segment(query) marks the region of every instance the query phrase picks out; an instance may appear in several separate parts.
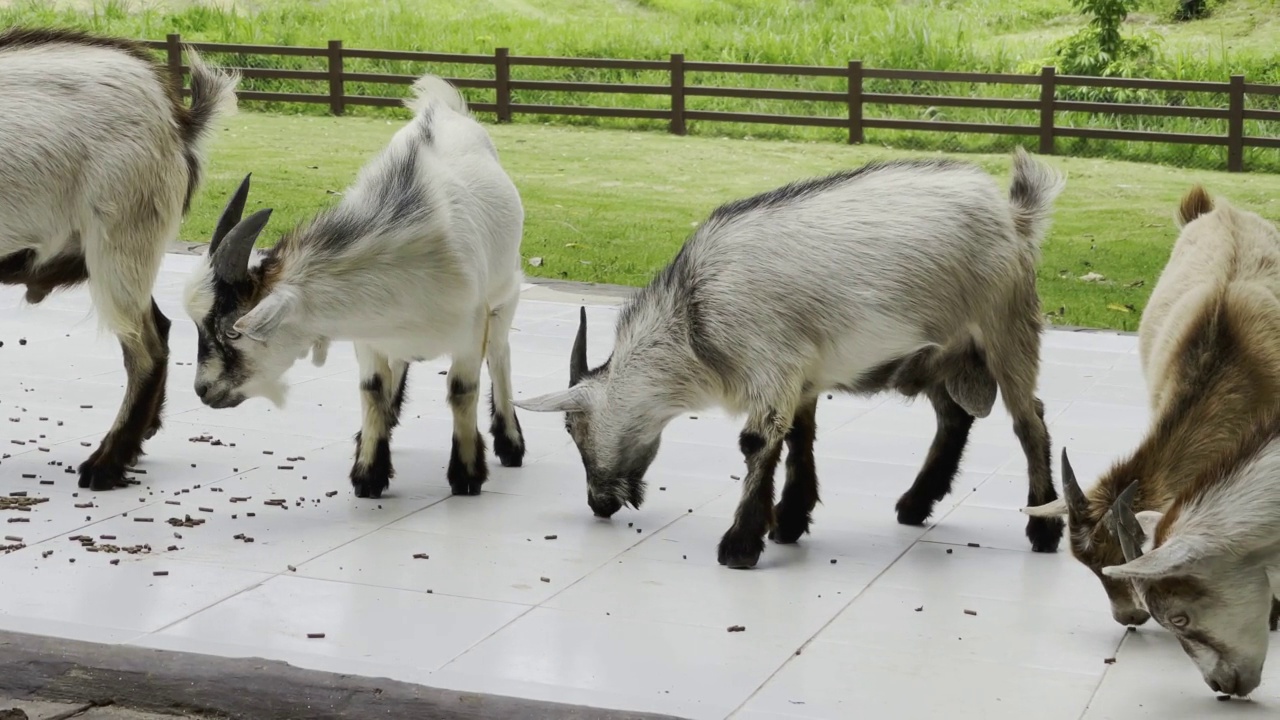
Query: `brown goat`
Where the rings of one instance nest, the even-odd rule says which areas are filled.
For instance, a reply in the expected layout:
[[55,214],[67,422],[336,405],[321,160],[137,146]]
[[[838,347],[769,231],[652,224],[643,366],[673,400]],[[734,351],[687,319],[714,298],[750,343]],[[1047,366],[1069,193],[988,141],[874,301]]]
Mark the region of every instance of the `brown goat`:
[[[1206,192],[1197,185],[1183,197],[1177,219],[1182,231],[1143,315],[1139,331],[1139,353],[1148,389],[1153,421],[1145,439],[1129,457],[1113,465],[1087,494],[1080,489],[1063,449],[1063,499],[1023,511],[1038,517],[1067,515],[1073,554],[1099,577],[1110,600],[1114,619],[1123,625],[1143,624],[1149,617],[1129,581],[1103,575],[1103,567],[1122,565],[1129,559],[1107,516],[1118,497],[1132,484],[1133,512],[1166,511],[1193,480],[1235,455],[1241,438],[1280,403],[1280,233],[1259,215],[1220,204],[1217,208]],[[1280,617],[1280,601],[1273,601],[1271,629]]]

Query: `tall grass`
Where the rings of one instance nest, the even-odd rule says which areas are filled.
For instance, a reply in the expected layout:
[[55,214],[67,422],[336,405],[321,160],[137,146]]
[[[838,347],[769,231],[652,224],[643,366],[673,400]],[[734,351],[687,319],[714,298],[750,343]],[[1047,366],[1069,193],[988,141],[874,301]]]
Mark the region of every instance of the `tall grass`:
[[[0,10],[0,24],[66,25],[154,40],[174,31],[196,41],[323,46],[329,39],[342,39],[348,47],[487,54],[502,45],[516,54],[661,59],[680,51],[690,60],[839,66],[855,58],[872,67],[1026,73],[1051,60],[1050,44],[1082,24],[1066,0],[565,0],[251,0],[239,6],[170,0],[167,8],[122,0],[100,0],[90,8],[41,0],[20,0]],[[1231,73],[1245,72],[1252,82],[1280,83],[1280,61],[1269,46],[1227,52],[1225,36],[1219,52],[1203,52],[1204,43],[1163,48],[1157,76],[1224,81]],[[1059,140],[1060,152],[1214,168],[1225,165],[1224,148],[1071,140]],[[961,151],[992,151],[1010,148],[1015,137],[868,130],[867,141],[899,147]],[[872,105],[866,116],[1035,125],[1035,112]],[[1058,115],[1060,124],[1224,135],[1225,121],[1142,117]],[[690,97],[688,108],[761,113],[844,116],[842,104]],[[1035,86],[982,86],[873,80],[867,92],[1035,98]],[[748,87],[781,87],[844,91],[839,78],[703,74],[690,77],[690,84]],[[613,94],[591,95],[519,91],[515,101],[525,103],[666,108],[665,96]],[[666,73],[518,67],[515,78],[667,84]],[[845,136],[837,130],[694,122],[691,133],[838,141]],[[241,67],[322,68],[320,59],[213,55],[211,60]],[[517,115],[517,121],[570,123],[658,129],[661,122]],[[348,60],[349,71],[418,74],[427,68],[407,63]],[[245,89],[325,93],[320,82],[245,80]],[[1141,100],[1158,104],[1220,105],[1222,98],[1153,93]],[[1280,170],[1280,151],[1250,150],[1245,158],[1251,169]],[[403,86],[350,83],[348,93],[397,96],[407,91]],[[460,65],[430,68],[452,76],[489,77],[488,67]],[[1142,0],[1149,18],[1169,14],[1175,0]],[[1280,136],[1280,123],[1249,123],[1249,134]],[[326,113],[325,106],[274,106],[272,111]],[[1280,97],[1252,99],[1253,107],[1280,109]],[[1231,0],[1233,5],[1250,3],[1275,10],[1275,0]],[[399,111],[352,107],[352,114],[385,114]],[[492,92],[467,90],[472,101],[492,100]]]

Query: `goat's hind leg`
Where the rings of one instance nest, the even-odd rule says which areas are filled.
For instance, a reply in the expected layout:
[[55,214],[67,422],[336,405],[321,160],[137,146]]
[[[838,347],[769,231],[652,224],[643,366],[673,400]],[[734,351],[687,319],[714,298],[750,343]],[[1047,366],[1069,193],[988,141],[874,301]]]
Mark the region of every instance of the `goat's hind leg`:
[[[477,421],[482,341],[476,341],[476,350],[455,355],[448,376],[448,401],[453,413],[453,432],[450,459],[447,471],[447,478],[454,495],[480,495],[482,485],[487,479],[487,467],[484,440],[478,428]],[[483,329],[482,319],[475,327]]]
[[169,342],[171,322],[161,311],[153,298],[151,302],[151,314],[164,350],[159,379],[155,386],[155,393],[151,400],[151,417],[144,435],[144,439],[150,439],[155,436],[162,427],[164,407],[166,400],[169,351]]
[[896,505],[898,523],[906,525],[922,525],[932,514],[936,503],[949,494],[960,465],[974,419],[949,394],[942,382],[935,382],[925,390],[935,410],[937,427],[934,438],[925,461],[910,489],[900,497]]
[[814,455],[814,445],[816,437],[816,408],[819,397],[815,396],[802,403],[797,412],[787,436],[786,481],[779,502],[774,510],[776,525],[769,534],[770,539],[780,544],[796,543],[800,537],[809,532],[812,511],[819,500],[818,484]]
[[392,432],[397,425],[407,385],[407,364],[400,361],[390,361],[367,346],[356,344],[356,353],[360,369],[362,408],[362,427],[356,436],[356,456],[350,475],[355,495],[362,498],[379,498],[388,487],[394,471],[391,459],[390,442]]
[[509,300],[490,314],[487,332],[487,361],[492,385],[490,399],[491,422],[490,431],[494,439],[494,450],[504,467],[521,467],[526,449],[521,427],[514,408],[509,337],[508,337],[518,302],[518,288]]
[[79,487],[102,491],[123,485],[125,469],[136,462],[141,453],[144,440],[152,435],[158,427],[160,407],[163,402],[165,380],[167,376],[168,348],[152,311],[148,308],[135,317],[125,320],[139,329],[134,333],[122,334],[120,338],[127,377],[125,395],[112,427],[92,455],[79,466]]

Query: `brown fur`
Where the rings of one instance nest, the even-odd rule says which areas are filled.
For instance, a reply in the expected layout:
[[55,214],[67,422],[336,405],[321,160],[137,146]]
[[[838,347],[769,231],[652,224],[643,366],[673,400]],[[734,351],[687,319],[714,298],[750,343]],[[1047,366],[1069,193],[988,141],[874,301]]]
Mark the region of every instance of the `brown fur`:
[[[1280,397],[1280,279],[1266,276],[1280,254],[1280,234],[1255,215],[1234,210],[1225,204],[1217,208],[1202,187],[1195,186],[1182,198],[1177,217],[1184,230],[1169,262],[1153,300],[1154,312],[1143,317],[1143,362],[1152,399],[1153,424],[1134,454],[1112,466],[1087,494],[1088,516],[1070,519],[1073,554],[1098,574],[1103,567],[1125,563],[1119,542],[1103,519],[1119,494],[1133,481],[1139,481],[1133,511],[1155,510],[1167,513],[1159,528],[1168,528],[1186,503],[1252,455],[1274,433]],[[1132,592],[1128,584],[1103,578],[1109,597]],[[1197,276],[1198,253],[1209,253],[1216,264]]]

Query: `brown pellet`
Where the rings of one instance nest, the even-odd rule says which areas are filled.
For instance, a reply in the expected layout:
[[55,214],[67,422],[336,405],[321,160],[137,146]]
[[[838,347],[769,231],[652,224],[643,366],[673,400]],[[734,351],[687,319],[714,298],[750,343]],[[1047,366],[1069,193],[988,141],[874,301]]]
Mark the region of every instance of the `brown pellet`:
[[1104,658],[1104,663],[1108,665],[1111,665],[1116,663],[1116,658],[1114,657]]
[[93,405],[89,405],[85,404],[87,405],[80,405],[80,409],[90,409],[94,406]]
[[134,522],[149,523],[154,522],[153,518],[134,517]]
[[170,552],[179,550],[179,547],[175,545],[172,545],[167,548],[167,551],[171,551]]
[[558,537],[558,535],[553,534],[544,536],[545,541],[546,540],[556,540]]
[[971,542],[966,544],[969,547],[975,548],[979,548],[981,547],[979,543]]
[[330,498],[336,496],[338,493],[338,491],[330,491],[325,493],[325,496]]
[[168,576],[170,572],[166,571],[154,571],[152,576]]
[[105,535],[105,534],[100,536],[99,540],[105,540],[109,541],[111,540],[115,540],[118,538],[114,535]]
[[21,475],[25,479],[34,479],[38,476],[35,474],[29,473],[25,473]]
[[739,632],[743,632],[746,630],[745,626],[739,625],[732,625],[727,628],[728,632],[732,633]]
[[413,559],[420,559],[424,560],[429,559],[429,555],[424,553],[418,553],[413,555]]
[[545,583],[550,583],[551,581],[549,577],[541,577],[540,580]]
[[112,559],[110,562],[111,565],[119,565],[120,561],[119,559]]
[[9,542],[19,543],[23,542],[23,538],[16,536],[5,536],[5,540]]
[[39,484],[44,485],[54,485],[56,481],[50,480],[41,480]]
[[24,517],[14,517],[7,520],[8,523],[29,523],[31,519]]
[[211,508],[201,507],[197,507],[199,512],[209,513],[213,513],[215,511]]
[[166,505],[172,505],[177,506],[181,504],[179,501],[170,500],[165,502]]
[[326,637],[325,633],[308,633],[307,636],[308,639],[323,639]]
[[971,616],[977,616],[977,612],[973,610],[966,609],[965,611],[964,609],[964,614]]
[[287,565],[287,568],[289,572],[296,572],[296,567],[291,565]]
[[279,470],[290,470],[294,469],[294,465],[278,465],[277,468]]

